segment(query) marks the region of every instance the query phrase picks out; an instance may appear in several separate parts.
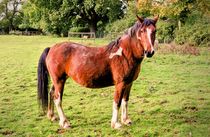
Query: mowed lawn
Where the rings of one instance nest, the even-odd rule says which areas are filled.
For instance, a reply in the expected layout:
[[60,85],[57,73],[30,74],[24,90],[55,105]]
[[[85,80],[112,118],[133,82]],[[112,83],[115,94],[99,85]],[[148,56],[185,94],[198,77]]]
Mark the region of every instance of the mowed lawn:
[[[57,122],[51,122],[44,116],[40,113],[37,102],[37,68],[38,60],[45,47],[51,46],[55,43],[70,40],[67,38],[59,38],[43,36],[0,36],[0,136],[30,136],[34,137],[41,136],[45,137],[64,136],[76,137],[79,136],[83,137],[88,136],[101,136],[114,137],[118,136],[135,137],[146,136],[144,137],[157,136],[206,137],[210,136],[210,48],[200,48],[200,55],[196,56],[192,55],[163,54],[158,51],[151,59],[145,59],[142,64],[142,68],[139,77],[133,84],[129,104],[129,115],[133,122],[131,127],[124,126],[119,130],[115,130],[111,129],[110,124],[112,109],[113,95],[114,87],[99,89],[88,89],[80,86],[70,79],[66,82],[63,99],[63,105],[64,111],[71,123],[72,128],[67,130],[61,129]],[[96,45],[104,45],[110,41],[97,40],[95,42]],[[84,41],[78,40],[78,42],[86,42]],[[94,42],[93,40],[86,43]]]

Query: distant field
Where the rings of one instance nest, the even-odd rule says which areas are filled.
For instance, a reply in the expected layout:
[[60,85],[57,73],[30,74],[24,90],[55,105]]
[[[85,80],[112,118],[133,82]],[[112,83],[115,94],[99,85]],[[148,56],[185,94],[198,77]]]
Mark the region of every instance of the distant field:
[[[157,136],[161,136],[206,137],[210,136],[210,48],[200,48],[200,55],[197,56],[191,55],[164,54],[157,51],[153,58],[144,60],[142,64],[142,69],[139,78],[134,82],[131,93],[129,104],[129,115],[133,122],[132,126],[128,127],[124,126],[121,130],[114,130],[110,128],[110,123],[112,111],[113,87],[98,89],[87,89],[80,86],[70,79],[67,81],[64,92],[63,103],[64,111],[71,123],[72,128],[68,130],[64,130],[59,128],[58,122],[51,122],[44,116],[40,115],[37,103],[36,89],[37,77],[37,62],[44,48],[50,46],[55,43],[70,40],[67,38],[59,38],[43,36],[0,36],[0,136],[31,136],[36,137],[41,136],[45,137],[64,136],[79,136],[83,137],[88,136],[102,136],[113,137],[120,136],[133,137],[146,136],[144,137]],[[103,45],[108,44],[108,42],[100,39],[93,41],[76,40],[76,41],[90,44]]]

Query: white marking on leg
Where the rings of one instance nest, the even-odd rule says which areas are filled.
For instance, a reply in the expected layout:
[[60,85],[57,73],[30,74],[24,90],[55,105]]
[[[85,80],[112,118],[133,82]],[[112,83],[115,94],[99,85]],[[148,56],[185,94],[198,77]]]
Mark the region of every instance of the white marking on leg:
[[121,125],[122,124],[118,123],[118,113],[119,109],[117,105],[117,102],[116,104],[114,100],[113,105],[113,110],[111,123],[111,127],[117,129],[121,127]]
[[124,48],[120,47],[119,48],[115,53],[111,53],[109,57],[110,59],[114,57],[115,55],[122,56],[122,53],[123,49]]
[[56,106],[60,120],[59,125],[63,127],[64,128],[68,128],[70,126],[64,114],[61,103],[61,99],[60,94],[58,94],[58,98],[54,100],[54,102]]
[[129,125],[127,126],[131,125],[132,122],[131,121],[128,117],[128,101],[125,101],[123,98],[122,103],[122,109],[121,120],[122,124]]
[[113,102],[113,107],[112,120],[113,123],[116,123],[118,118],[118,108],[117,103]]
[[121,116],[122,114],[121,119],[123,122],[128,118],[128,109],[127,111],[128,102],[123,99],[122,100],[122,113]]

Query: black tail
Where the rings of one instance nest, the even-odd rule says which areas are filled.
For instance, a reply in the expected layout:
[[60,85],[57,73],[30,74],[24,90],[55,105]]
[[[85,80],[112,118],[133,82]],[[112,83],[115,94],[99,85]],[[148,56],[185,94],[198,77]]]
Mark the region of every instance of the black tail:
[[40,57],[38,65],[38,79],[37,77],[38,83],[38,93],[37,91],[38,98],[38,102],[40,106],[42,106],[43,111],[45,114],[48,106],[48,76],[49,76],[46,64],[46,61],[45,61],[50,48],[49,47],[45,49]]

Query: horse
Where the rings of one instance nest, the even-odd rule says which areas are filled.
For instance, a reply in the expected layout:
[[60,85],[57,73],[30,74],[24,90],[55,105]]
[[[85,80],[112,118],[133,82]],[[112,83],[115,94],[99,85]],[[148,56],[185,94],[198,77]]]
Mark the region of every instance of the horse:
[[[62,128],[71,128],[70,124],[65,115],[62,106],[62,99],[65,81],[70,77],[80,85],[89,88],[102,88],[110,86],[114,86],[115,88],[113,100],[113,108],[111,122],[111,128],[118,129],[123,125],[131,125],[131,121],[128,115],[128,104],[130,91],[133,83],[137,78],[140,72],[141,63],[145,57],[151,58],[154,54],[154,44],[156,32],[156,23],[158,19],[158,16],[151,19],[147,19],[137,16],[137,22],[131,27],[120,37],[106,46],[98,47],[90,47],[80,44],[72,42],[64,42],[56,44],[51,47],[47,47],[43,52],[40,57],[38,65],[38,89],[37,96],[39,104],[49,119],[53,121],[57,119],[54,113],[54,103],[55,105],[60,119],[59,124]],[[49,95],[49,102],[48,99],[48,90],[49,76],[52,81],[52,86]],[[122,107],[121,122],[118,119],[118,115],[120,106]]]

